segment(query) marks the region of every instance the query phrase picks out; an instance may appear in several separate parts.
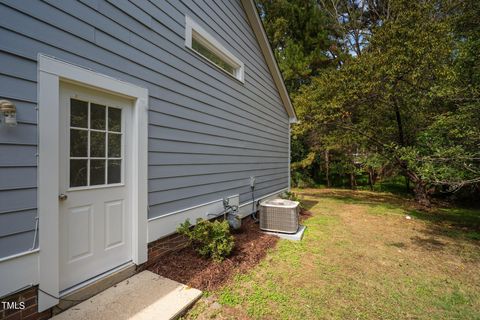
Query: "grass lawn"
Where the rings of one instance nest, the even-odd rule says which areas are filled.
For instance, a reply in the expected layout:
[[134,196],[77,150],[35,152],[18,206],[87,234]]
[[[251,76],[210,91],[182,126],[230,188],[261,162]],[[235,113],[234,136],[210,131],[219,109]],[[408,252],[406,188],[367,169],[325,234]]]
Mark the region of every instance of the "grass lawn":
[[409,200],[386,193],[356,192],[344,190],[306,189],[296,190],[314,215],[304,222],[308,229],[302,242],[291,242],[283,240],[268,254],[265,260],[247,274],[238,275],[224,287],[214,292],[208,292],[184,318],[189,319],[480,319],[480,210],[438,209],[430,213],[423,213],[417,210]]

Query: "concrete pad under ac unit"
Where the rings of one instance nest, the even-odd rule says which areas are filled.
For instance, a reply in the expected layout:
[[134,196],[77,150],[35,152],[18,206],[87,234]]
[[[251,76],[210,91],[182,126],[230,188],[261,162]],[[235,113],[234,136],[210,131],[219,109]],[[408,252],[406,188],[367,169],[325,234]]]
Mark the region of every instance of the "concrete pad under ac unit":
[[282,239],[290,240],[295,241],[300,241],[303,237],[304,233],[306,229],[306,226],[300,225],[298,231],[294,234],[290,234],[277,232],[263,231],[264,233],[276,236]]

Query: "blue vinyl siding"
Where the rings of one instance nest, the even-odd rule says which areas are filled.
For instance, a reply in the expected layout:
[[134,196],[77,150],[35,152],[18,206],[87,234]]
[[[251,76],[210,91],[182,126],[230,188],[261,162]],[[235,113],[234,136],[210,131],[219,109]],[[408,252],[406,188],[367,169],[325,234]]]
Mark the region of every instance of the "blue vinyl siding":
[[[17,104],[19,125],[14,128],[0,128],[0,257],[28,250],[32,246],[36,215],[37,147],[37,54],[43,53],[149,89],[149,183],[149,219],[234,194],[240,194],[241,204],[250,200],[249,176],[257,176],[257,198],[288,187],[288,117],[258,44],[239,0],[102,1],[98,0],[62,1],[55,0],[33,1],[0,0],[0,98],[13,100]],[[213,66],[184,46],[185,15],[189,15],[245,64],[245,83],[241,83]]]

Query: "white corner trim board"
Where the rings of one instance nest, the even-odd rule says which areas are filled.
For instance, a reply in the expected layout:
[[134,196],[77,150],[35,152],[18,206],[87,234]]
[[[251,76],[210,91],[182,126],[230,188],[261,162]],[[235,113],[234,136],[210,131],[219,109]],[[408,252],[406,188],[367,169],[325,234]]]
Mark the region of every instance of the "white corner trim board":
[[[39,235],[38,276],[40,290],[38,304],[40,312],[57,304],[59,300],[53,297],[59,297],[59,205],[58,201],[59,189],[59,98],[61,81],[69,82],[128,98],[133,102],[133,137],[134,145],[131,176],[136,178],[131,182],[132,216],[132,261],[137,264],[141,264],[147,260],[147,204],[148,118],[148,90],[137,86],[49,56],[38,54],[38,108],[39,112],[38,125],[39,135],[38,182],[38,204],[40,231]],[[51,296],[41,292],[48,292]]]
[[38,256],[39,258],[38,250],[37,250],[26,253],[13,256],[0,262],[0,297],[8,295],[21,289],[29,287],[38,284]]

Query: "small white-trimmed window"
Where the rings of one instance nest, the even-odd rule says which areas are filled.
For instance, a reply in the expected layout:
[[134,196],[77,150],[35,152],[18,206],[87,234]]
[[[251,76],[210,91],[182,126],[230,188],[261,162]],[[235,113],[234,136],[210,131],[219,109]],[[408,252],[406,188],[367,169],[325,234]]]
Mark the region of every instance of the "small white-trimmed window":
[[241,61],[223,46],[213,37],[188,16],[186,16],[186,22],[185,45],[196,53],[239,81],[244,82],[244,63]]

